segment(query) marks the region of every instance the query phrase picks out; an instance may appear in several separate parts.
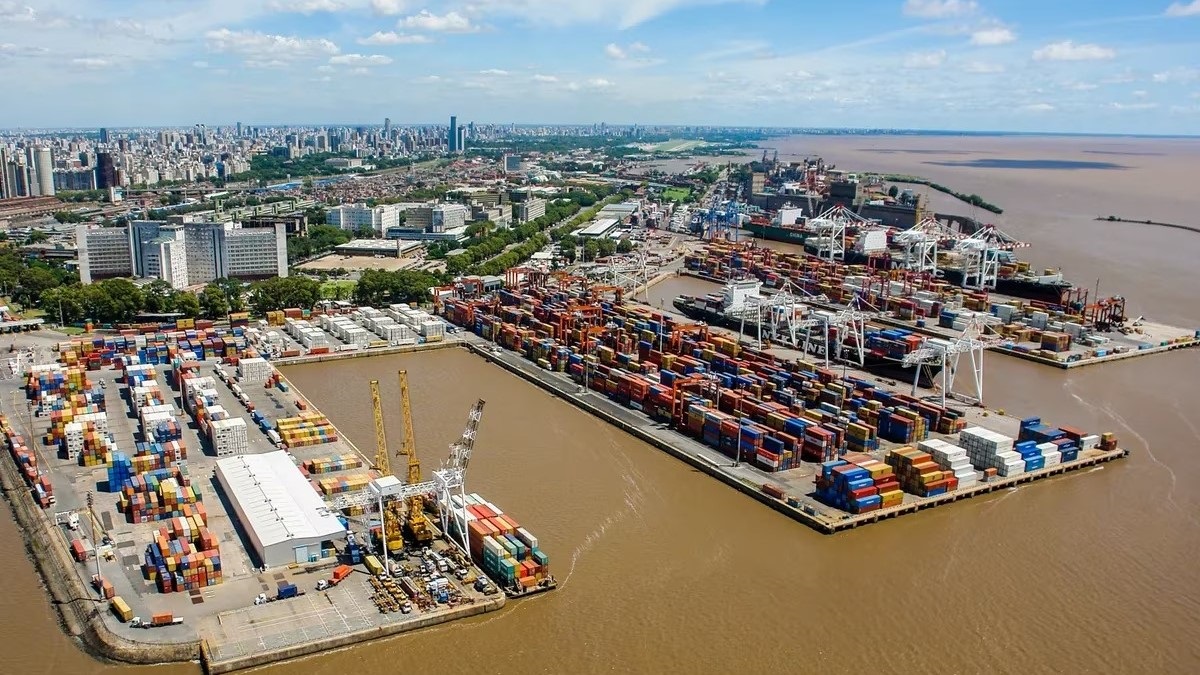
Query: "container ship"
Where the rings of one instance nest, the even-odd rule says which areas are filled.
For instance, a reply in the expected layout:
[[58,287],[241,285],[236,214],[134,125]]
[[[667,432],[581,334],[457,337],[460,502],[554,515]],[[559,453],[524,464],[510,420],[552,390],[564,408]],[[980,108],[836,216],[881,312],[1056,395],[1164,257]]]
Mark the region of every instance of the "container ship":
[[462,541],[461,523],[466,523],[466,538],[472,560],[511,598],[518,598],[554,589],[558,584],[549,570],[549,558],[541,549],[537,538],[500,509],[477,494],[463,496],[451,494],[449,507],[452,534]]
[[[743,315],[747,298],[759,295],[763,284],[755,279],[727,283],[722,293],[705,296],[680,295],[674,299],[673,306],[681,313],[689,318],[711,324],[739,330],[743,327]],[[866,331],[866,342],[861,369],[880,377],[910,382],[914,377],[913,366],[904,366],[903,360],[904,355],[920,346],[921,338],[903,330],[894,329]],[[822,333],[810,340],[797,339],[798,344],[783,343],[788,347],[807,351],[811,355],[823,358],[828,350],[835,346],[826,342]],[[941,364],[923,364],[921,368],[919,383],[921,387],[932,388],[941,370]],[[839,354],[831,355],[831,359],[858,367],[856,347],[846,343]],[[757,328],[757,317],[746,316],[744,326]],[[805,311],[804,305],[797,305],[792,311]]]

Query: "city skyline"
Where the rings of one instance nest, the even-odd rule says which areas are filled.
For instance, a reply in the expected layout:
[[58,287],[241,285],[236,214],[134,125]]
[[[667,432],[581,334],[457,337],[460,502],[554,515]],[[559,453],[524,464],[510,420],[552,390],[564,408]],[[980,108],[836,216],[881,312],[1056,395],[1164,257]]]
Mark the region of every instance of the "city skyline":
[[[321,120],[446,120],[449,114],[481,123],[582,124],[589,123],[763,127],[931,129],[978,131],[1195,134],[1200,130],[1200,0],[1151,0],[1132,9],[1073,0],[1039,5],[985,0],[871,0],[846,7],[773,0],[619,0],[603,6],[580,0],[502,0],[474,5],[459,1],[351,0],[210,0],[193,3],[135,1],[118,10],[103,4],[69,7],[53,0],[0,0],[0,71],[11,97],[24,105],[6,110],[5,126],[28,128],[150,127],[176,125],[187,119],[240,121],[247,125],[311,124]],[[794,32],[764,37],[765,28],[793,26]]]

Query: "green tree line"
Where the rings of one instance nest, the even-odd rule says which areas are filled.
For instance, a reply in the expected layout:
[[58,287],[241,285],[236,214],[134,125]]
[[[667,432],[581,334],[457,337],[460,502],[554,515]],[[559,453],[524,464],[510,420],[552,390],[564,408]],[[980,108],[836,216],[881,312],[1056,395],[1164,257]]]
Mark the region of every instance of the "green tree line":
[[944,193],[977,207],[996,214],[1003,214],[1003,209],[986,201],[978,195],[973,193],[969,194],[959,192],[930,180],[914,176],[895,174],[885,175],[884,180],[898,182],[925,185],[933,189]]

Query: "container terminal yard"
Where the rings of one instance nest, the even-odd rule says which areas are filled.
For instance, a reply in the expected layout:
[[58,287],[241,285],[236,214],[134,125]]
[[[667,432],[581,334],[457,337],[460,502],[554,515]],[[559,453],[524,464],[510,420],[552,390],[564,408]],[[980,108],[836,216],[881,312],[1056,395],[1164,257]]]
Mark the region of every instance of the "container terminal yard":
[[[545,287],[527,286],[474,298],[442,297],[438,304],[441,314],[476,337],[467,339],[471,349],[730,484],[750,492],[801,522],[829,533],[1125,456],[1112,433],[1093,433],[1032,418],[1019,419],[973,407],[961,408],[910,394],[909,387],[846,366],[826,368],[800,358],[782,358],[767,350],[751,349],[703,324],[681,323],[668,314],[620,300],[567,275],[538,279]],[[971,356],[982,360],[984,343],[977,341]]]
[[[208,672],[228,672],[499,609],[507,600],[553,589],[556,584],[536,536],[496,505],[465,488],[466,467],[482,415],[482,400],[468,413],[466,430],[447,458],[424,457],[439,467],[423,474],[412,434],[406,374],[398,374],[405,433],[399,445],[386,440],[378,382],[360,393],[375,410],[377,446],[373,457],[361,453],[260,355],[291,353],[295,345],[271,327],[206,327],[148,326],[113,336],[68,339],[45,332],[17,336],[8,371],[0,384],[4,412],[0,425],[8,450],[1,474],[52,595],[63,603],[66,626],[104,657],[143,663],[200,659]],[[324,338],[300,328],[304,318],[272,317],[322,356],[352,329],[331,324]],[[438,324],[418,329],[428,347],[440,343],[442,323],[422,313],[421,320]],[[364,326],[384,313],[365,308],[353,316]],[[402,318],[405,307],[388,308]],[[391,474],[393,460],[403,479]]]

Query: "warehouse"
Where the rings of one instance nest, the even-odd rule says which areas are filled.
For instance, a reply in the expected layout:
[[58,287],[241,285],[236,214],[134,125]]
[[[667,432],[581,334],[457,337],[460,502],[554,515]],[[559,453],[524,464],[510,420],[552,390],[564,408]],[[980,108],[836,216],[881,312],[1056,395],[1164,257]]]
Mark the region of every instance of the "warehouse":
[[596,220],[577,233],[582,237],[601,237],[608,234],[617,227],[619,221],[612,218],[605,218]]
[[260,563],[268,568],[313,561],[322,557],[322,552],[332,550],[332,542],[344,537],[345,529],[283,450],[259,455],[243,455],[218,459],[216,471],[218,480]]

